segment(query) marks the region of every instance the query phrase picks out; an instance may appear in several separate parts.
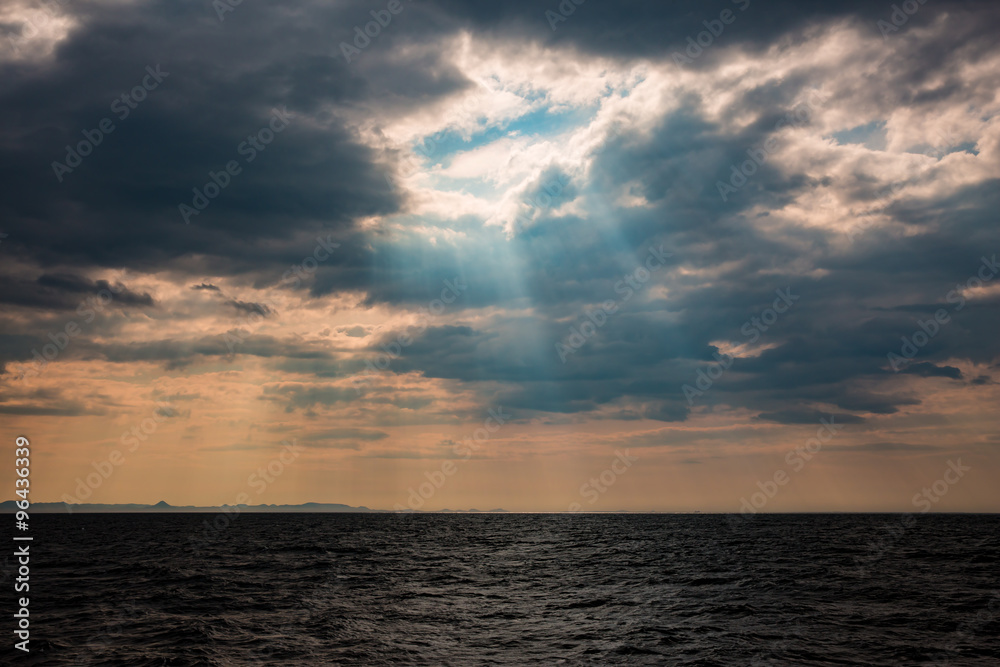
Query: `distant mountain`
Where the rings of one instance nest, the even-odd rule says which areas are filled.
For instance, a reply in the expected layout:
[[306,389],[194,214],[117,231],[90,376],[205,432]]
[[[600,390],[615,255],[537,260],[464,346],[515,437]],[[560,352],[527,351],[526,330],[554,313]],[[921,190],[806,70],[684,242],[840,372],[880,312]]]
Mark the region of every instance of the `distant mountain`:
[[[373,510],[364,506],[355,507],[342,504],[309,502],[297,505],[267,505],[173,506],[162,500],[153,505],[143,504],[100,504],[92,503],[70,504],[60,502],[50,503],[31,503],[28,513],[215,513],[235,511],[253,513],[321,513],[376,512],[391,513],[393,510]],[[0,512],[13,512],[18,509],[13,500],[0,502]],[[478,510],[441,510],[450,513],[485,513]],[[505,513],[504,509],[493,509],[490,513]],[[406,513],[437,513],[407,510]]]

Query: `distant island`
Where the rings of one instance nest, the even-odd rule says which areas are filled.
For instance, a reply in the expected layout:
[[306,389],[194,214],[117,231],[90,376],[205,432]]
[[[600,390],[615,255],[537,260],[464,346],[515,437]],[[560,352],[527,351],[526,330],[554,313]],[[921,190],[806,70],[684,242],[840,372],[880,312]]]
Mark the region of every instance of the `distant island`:
[[[476,509],[462,510],[443,509],[438,511],[402,510],[374,510],[363,506],[355,507],[343,504],[310,502],[294,505],[247,505],[197,506],[174,506],[163,501],[153,504],[111,504],[48,502],[32,503],[28,512],[37,513],[206,513],[233,512],[236,507],[239,512],[264,513],[402,513],[410,514],[425,513],[506,513],[505,509],[494,509],[486,511]],[[0,502],[0,512],[14,512],[18,509],[13,500]]]

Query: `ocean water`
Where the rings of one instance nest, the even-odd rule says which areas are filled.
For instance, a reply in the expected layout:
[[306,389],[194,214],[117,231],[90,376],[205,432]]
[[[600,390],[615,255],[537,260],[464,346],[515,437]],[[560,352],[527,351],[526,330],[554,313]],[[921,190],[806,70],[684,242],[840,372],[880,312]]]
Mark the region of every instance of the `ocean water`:
[[240,515],[220,530],[205,530],[213,515],[32,515],[31,655],[11,651],[10,632],[3,654],[27,665],[620,665],[999,665],[1000,655],[1000,515],[771,515],[749,519],[720,515],[386,514]]

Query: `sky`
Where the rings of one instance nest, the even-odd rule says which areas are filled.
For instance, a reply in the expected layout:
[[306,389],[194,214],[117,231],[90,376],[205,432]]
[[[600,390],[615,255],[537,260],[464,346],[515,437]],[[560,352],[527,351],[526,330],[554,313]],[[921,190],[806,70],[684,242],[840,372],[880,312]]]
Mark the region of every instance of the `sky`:
[[[0,7],[0,432],[10,454],[17,436],[31,440],[32,501],[198,505],[325,502],[384,509],[504,509],[515,511],[999,511],[1000,235],[1000,9],[995,2],[771,2],[438,1],[306,2],[12,0]],[[14,468],[4,465],[0,483],[13,490]]]

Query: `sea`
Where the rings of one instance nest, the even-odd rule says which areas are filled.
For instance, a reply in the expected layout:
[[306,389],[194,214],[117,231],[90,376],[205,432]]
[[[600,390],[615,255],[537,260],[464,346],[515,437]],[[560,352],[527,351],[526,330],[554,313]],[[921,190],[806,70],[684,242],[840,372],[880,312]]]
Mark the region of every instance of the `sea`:
[[[224,517],[201,514],[32,514],[30,593],[31,634],[29,654],[13,650],[13,619],[7,614],[3,665],[981,665],[1000,666],[1000,515],[805,514],[756,516],[696,514],[396,514],[392,513],[244,514]],[[3,563],[4,590],[13,590],[10,556]]]

